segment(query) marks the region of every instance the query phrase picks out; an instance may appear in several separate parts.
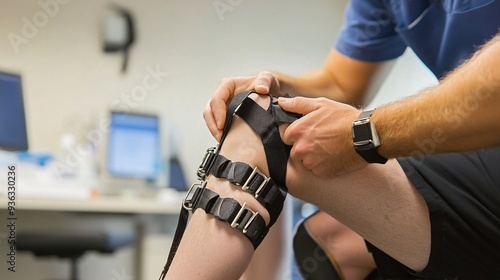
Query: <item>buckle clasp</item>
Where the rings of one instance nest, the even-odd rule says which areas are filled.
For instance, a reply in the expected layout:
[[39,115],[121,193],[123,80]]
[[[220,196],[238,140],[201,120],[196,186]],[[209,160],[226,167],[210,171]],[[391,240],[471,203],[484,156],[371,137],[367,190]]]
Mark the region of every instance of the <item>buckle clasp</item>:
[[270,178],[268,177],[261,171],[256,167],[255,167],[250,175],[245,182],[242,187],[243,188],[241,189],[245,191],[249,189],[249,185],[250,183],[256,175],[259,175],[263,177],[264,179],[255,192],[254,196],[257,198],[264,187],[269,182]]
[[252,215],[245,224],[242,231],[245,233],[248,231],[248,228],[257,215],[259,213],[254,211],[251,208],[246,205],[246,202],[245,202],[240,209],[234,219],[230,224],[232,228],[235,228],[239,226],[241,222],[240,220],[245,212],[245,210],[250,212],[253,214]]
[[206,153],[201,162],[197,171],[197,175],[199,180],[205,180],[207,176],[207,174],[214,161],[216,157],[218,152],[218,148],[216,147],[212,147],[207,149]]
[[206,185],[206,181],[202,181],[204,182],[200,182],[192,184],[183,200],[182,201],[182,207],[188,211],[192,211],[193,207],[197,201],[198,197],[195,197],[196,190],[200,188],[204,188]]

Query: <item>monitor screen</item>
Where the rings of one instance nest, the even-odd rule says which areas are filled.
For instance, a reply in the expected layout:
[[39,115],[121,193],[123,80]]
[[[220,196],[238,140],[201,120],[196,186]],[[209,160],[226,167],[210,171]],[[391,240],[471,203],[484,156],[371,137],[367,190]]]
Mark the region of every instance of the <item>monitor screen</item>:
[[111,113],[111,119],[110,130],[108,138],[107,159],[107,169],[110,174],[115,176],[148,179],[154,179],[157,177],[160,165],[160,141],[159,120],[158,116],[154,115],[141,114],[126,112],[117,112],[115,111]]
[[0,149],[9,151],[28,150],[28,144],[23,96],[21,77],[20,75],[5,73],[0,72]]

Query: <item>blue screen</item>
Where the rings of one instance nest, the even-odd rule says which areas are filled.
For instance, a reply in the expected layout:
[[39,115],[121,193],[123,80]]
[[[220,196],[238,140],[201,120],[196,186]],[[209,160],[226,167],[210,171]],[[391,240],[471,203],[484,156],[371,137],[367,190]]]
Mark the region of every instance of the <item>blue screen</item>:
[[28,150],[28,144],[23,97],[21,78],[19,75],[4,73],[0,73],[0,149],[13,151],[20,150]]
[[108,141],[108,150],[107,163],[109,173],[116,176],[153,179],[157,176],[159,170],[160,156],[160,145],[159,122],[158,117],[154,115],[149,115],[135,114],[127,112],[111,112],[111,123]]

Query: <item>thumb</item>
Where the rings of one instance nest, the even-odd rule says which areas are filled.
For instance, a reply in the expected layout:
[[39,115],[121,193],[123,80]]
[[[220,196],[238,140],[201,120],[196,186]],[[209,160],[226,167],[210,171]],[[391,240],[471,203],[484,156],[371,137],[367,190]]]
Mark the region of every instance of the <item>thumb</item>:
[[301,114],[307,114],[318,109],[319,109],[320,106],[315,101],[315,99],[311,98],[300,97],[286,98],[282,97],[278,98],[278,104],[286,111]]

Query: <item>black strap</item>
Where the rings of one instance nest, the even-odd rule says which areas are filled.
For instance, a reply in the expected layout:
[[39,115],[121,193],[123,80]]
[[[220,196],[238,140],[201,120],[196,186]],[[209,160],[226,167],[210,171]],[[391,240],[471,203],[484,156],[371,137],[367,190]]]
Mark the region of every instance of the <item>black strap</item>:
[[254,168],[247,164],[242,162],[233,162],[230,160],[219,154],[214,160],[213,164],[208,172],[218,178],[224,178],[236,185],[241,186],[243,190],[254,195],[257,200],[266,208],[270,216],[270,222],[269,227],[275,223],[281,212],[287,194],[286,190],[282,189],[275,183],[273,179],[266,176],[257,168]]
[[288,158],[284,148],[284,146],[279,133],[279,128],[275,123],[274,118],[270,118],[268,113],[251,99],[247,99],[243,101],[240,109],[238,110],[237,114],[247,122],[250,127],[260,136],[265,152],[268,166],[270,174],[280,185],[285,186],[286,167]]
[[195,192],[195,196],[197,200],[192,209],[193,214],[198,208],[202,209],[208,214],[212,214],[218,220],[226,222],[230,224],[230,226],[238,230],[250,240],[254,247],[256,249],[267,233],[269,229],[261,215],[249,208],[246,204],[240,205],[235,199],[229,198],[222,198],[215,192],[206,188],[198,188]]
[[191,211],[194,205],[199,198],[199,194],[195,192],[199,189],[204,189],[206,185],[206,181],[202,183],[196,183],[191,186],[182,202],[181,211],[180,209],[179,218],[176,230],[168,256],[167,261],[159,278],[159,280],[163,280],[171,265],[176,253],[185,230],[187,223],[189,215],[189,211]]
[[[172,262],[183,235],[185,228],[187,224],[185,221],[187,221],[189,213],[183,205],[180,211],[179,216],[179,220],[168,257],[167,261],[161,274],[159,279],[163,280]],[[226,114],[226,120],[225,125],[223,129],[223,134],[219,143],[217,147],[221,147],[221,146],[226,137],[231,125],[234,113],[238,108],[239,104],[245,99],[253,92],[251,91],[246,91],[235,96],[232,100],[228,107]],[[211,162],[204,162],[206,159],[202,160],[202,165],[205,163],[206,165],[205,170],[209,170],[207,169],[210,168]],[[205,176],[205,174],[200,174],[200,170],[198,170],[198,177]],[[216,149],[212,154],[218,153],[218,149]]]
[[260,106],[251,98],[246,98],[235,113],[243,119],[260,137],[264,147],[265,152],[270,175],[280,186],[286,188],[286,172],[288,159],[291,147],[283,143],[279,131],[279,125],[285,123],[291,123],[297,119],[298,115],[289,113],[284,111],[276,104],[271,103],[267,110],[264,109]]
[[226,112],[226,119],[222,134],[222,136],[218,146],[221,147],[228,133],[231,126],[233,117],[235,113],[239,108],[242,103],[251,93],[255,93],[255,91],[249,90],[240,93],[234,96],[230,103]]
[[168,256],[167,261],[161,274],[159,280],[163,280],[173,260],[176,253],[182,237],[184,233],[185,229],[187,225],[188,215],[188,211],[183,207],[182,207],[180,212],[177,226],[176,231],[174,235],[174,242],[173,242]]
[[[247,96],[256,91],[251,90],[239,93],[235,96],[229,104],[226,114],[226,120],[221,139],[216,149],[212,150],[208,158],[203,160],[204,169],[200,167],[198,171],[198,177],[206,179],[206,171],[210,169],[214,161],[214,155],[218,154],[219,150],[223,143],[232,123],[233,116],[237,114],[250,125],[255,132],[260,136],[264,146],[267,162],[271,177],[276,178],[276,182],[280,186],[279,191],[274,194],[279,197],[282,191],[286,192],[286,173],[287,163],[291,147],[284,144],[281,139],[279,132],[279,125],[283,123],[290,123],[299,118],[301,116],[283,111],[277,104],[277,102],[272,102],[272,97],[270,96],[271,104],[266,111]],[[174,257],[183,235],[186,226],[189,213],[186,206],[185,200],[179,215],[179,220],[167,261],[161,274],[159,279],[164,279]],[[259,244],[267,233],[268,229],[265,225],[261,226],[256,226],[262,222],[250,222],[249,227],[244,230],[253,236],[251,240],[255,249]],[[237,223],[236,228],[240,229],[243,225],[243,230],[248,222],[243,222],[253,217],[256,221],[264,220],[260,215],[256,215],[250,210],[240,205],[244,213],[242,222]],[[269,208],[267,207],[273,222],[275,221],[274,214],[275,203],[270,203],[272,195],[266,195],[270,200],[263,203],[269,203]],[[277,201],[281,212],[282,204],[279,198],[272,198]],[[222,217],[220,211],[213,215],[217,218]],[[260,228],[266,228],[265,232],[261,232]],[[258,113],[254,114],[252,110],[257,110]],[[259,124],[260,120],[264,123]],[[206,189],[204,186],[200,189]],[[187,195],[191,194],[190,190]],[[265,188],[270,190],[273,188]],[[245,236],[249,237],[246,233]]]

